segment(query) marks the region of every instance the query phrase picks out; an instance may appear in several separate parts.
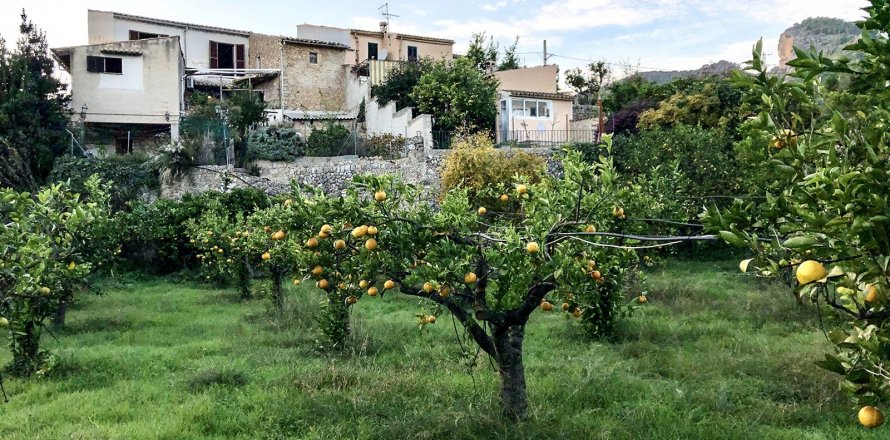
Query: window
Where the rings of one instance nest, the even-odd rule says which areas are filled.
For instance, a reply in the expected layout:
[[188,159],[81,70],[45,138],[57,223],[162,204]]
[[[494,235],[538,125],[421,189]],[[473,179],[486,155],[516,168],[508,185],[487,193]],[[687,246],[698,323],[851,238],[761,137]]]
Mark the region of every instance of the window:
[[309,52],[309,63],[312,64],[318,64],[318,53],[314,52]]
[[169,35],[161,34],[144,32],[140,31],[130,30],[129,33],[129,40],[139,40],[157,38],[163,37],[167,37]]
[[95,73],[103,73],[122,74],[122,59],[120,58],[103,57],[93,56],[87,56],[87,71]]
[[378,58],[378,44],[376,43],[369,42],[368,45],[368,59],[373,60],[379,59]]
[[245,45],[241,44],[232,44],[210,41],[210,69],[241,69],[245,68]]
[[512,116],[516,117],[551,118],[551,102],[531,99],[520,99],[512,99]]
[[418,48],[415,46],[408,46],[408,60],[411,61],[417,61],[418,59]]

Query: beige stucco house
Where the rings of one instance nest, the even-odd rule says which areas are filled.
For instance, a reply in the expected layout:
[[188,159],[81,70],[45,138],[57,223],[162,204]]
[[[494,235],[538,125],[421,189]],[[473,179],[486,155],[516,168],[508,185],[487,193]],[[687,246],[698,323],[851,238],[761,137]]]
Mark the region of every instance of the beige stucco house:
[[572,108],[573,96],[558,92],[558,65],[547,65],[537,67],[523,68],[496,72],[492,74],[499,82],[498,114],[496,122],[497,142],[526,142],[544,144],[558,144],[571,141],[570,121],[572,120]]
[[107,43],[52,49],[54,56],[71,77],[73,120],[84,124],[92,135],[83,148],[113,145],[118,153],[130,152],[134,145],[150,141],[158,136],[169,134],[173,140],[178,139],[180,114],[183,109],[183,87],[184,61],[178,36]]
[[400,61],[410,61],[422,58],[443,59],[452,59],[454,40],[389,32],[389,26],[387,22],[381,22],[379,31],[371,31],[355,29],[345,29],[307,24],[297,25],[297,37],[344,43],[353,50],[345,55],[345,64],[358,65],[369,60]]

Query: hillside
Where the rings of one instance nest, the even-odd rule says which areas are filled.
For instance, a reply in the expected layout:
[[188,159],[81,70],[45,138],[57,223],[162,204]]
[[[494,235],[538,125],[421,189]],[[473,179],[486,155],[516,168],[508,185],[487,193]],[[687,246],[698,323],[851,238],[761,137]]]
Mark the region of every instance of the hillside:
[[834,18],[818,17],[814,18],[808,18],[794,25],[783,32],[780,37],[778,47],[779,69],[787,69],[787,63],[795,58],[793,48],[797,47],[803,49],[820,51],[829,56],[840,56],[843,52],[843,47],[855,41],[861,33],[854,23]]
[[640,75],[647,80],[659,84],[665,84],[677,78],[681,78],[698,77],[714,75],[723,76],[727,75],[734,70],[739,69],[739,64],[724,60],[714,63],[705,65],[698,69],[692,70],[658,71],[639,72]]

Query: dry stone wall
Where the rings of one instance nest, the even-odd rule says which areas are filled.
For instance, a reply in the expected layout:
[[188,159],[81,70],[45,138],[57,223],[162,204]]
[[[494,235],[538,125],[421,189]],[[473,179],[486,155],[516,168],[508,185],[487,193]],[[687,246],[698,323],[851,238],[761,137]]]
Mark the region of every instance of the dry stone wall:
[[[257,161],[258,176],[250,175],[246,171],[219,166],[201,166],[182,176],[162,175],[161,197],[177,199],[188,193],[198,193],[211,190],[221,191],[234,188],[253,187],[261,189],[272,195],[288,191],[292,181],[321,189],[327,194],[336,195],[342,192],[354,176],[368,174],[397,174],[407,182],[424,186],[430,195],[438,193],[440,186],[440,172],[442,164],[449,151],[425,149],[419,139],[415,139],[409,143],[407,156],[401,159],[390,160],[352,156],[324,157],[303,157],[291,162]],[[519,150],[546,157],[548,161],[548,172],[558,176],[561,172],[561,167],[552,150],[547,148],[518,149]]]

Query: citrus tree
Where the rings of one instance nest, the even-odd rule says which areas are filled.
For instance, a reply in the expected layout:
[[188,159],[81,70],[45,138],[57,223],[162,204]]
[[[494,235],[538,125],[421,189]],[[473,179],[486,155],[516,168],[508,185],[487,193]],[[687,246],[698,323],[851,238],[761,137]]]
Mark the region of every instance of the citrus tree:
[[[95,266],[90,259],[98,254],[91,251],[91,226],[107,214],[107,207],[93,201],[86,202],[80,195],[73,192],[64,184],[55,184],[33,194],[0,188],[0,244],[0,325],[9,337],[13,361],[6,369],[14,375],[26,376],[44,370],[50,366],[49,358],[45,352],[40,350],[40,338],[46,319],[58,310],[60,304],[70,302],[74,292],[86,283],[86,277]],[[96,200],[108,202],[99,187],[99,180],[93,179],[89,186]]]
[[509,184],[481,189],[484,200],[496,200],[492,206],[472,206],[466,188],[448,192],[437,207],[422,201],[423,190],[388,176],[357,177],[342,197],[307,196],[294,192],[291,203],[276,218],[303,222],[281,225],[291,236],[299,234],[299,246],[292,247],[297,276],[315,279],[317,287],[327,292],[332,313],[326,315],[348,333],[348,308],[365,300],[382,300],[388,295],[397,293],[427,299],[430,305],[416,317],[421,326],[435,324],[442,313],[450,313],[476,343],[497,364],[501,379],[501,400],[505,413],[512,418],[524,418],[527,412],[526,380],[523,364],[523,343],[526,325],[533,311],[562,311],[567,318],[579,321],[595,335],[608,335],[617,320],[634,306],[622,296],[624,277],[638,266],[633,241],[613,232],[628,220],[624,206],[638,206],[640,195],[619,183],[608,159],[594,165],[583,163],[575,152],[564,158],[564,178],[547,177],[534,184],[518,180]]
[[186,229],[190,244],[200,251],[195,257],[200,261],[202,274],[206,280],[233,284],[237,289],[241,300],[249,300],[251,296],[251,290],[252,266],[258,258],[254,258],[250,247],[246,244],[250,235],[242,214],[237,213],[233,219],[223,211],[211,208],[198,219],[189,219],[186,225]]
[[770,165],[782,173],[781,191],[766,193],[762,202],[737,201],[733,207],[722,211],[710,209],[703,219],[730,243],[751,248],[755,258],[741,262],[741,269],[772,277],[794,269],[798,294],[847,317],[848,324],[827,334],[837,350],[818,365],[844,376],[842,386],[864,404],[890,400],[890,234],[890,150],[887,128],[890,123],[890,71],[886,68],[890,47],[886,32],[890,27],[890,4],[885,0],[873,0],[866,10],[868,17],[858,24],[863,30],[861,40],[847,47],[854,59],[831,60],[820,55],[797,50],[797,59],[790,64],[796,69],[788,78],[767,75],[761,56],[761,43],[755,46],[754,57],[747,67],[754,73],[735,77],[738,84],[748,89],[749,102],[757,112],[749,124],[754,136],[767,132],[770,142],[761,146],[771,154]]

